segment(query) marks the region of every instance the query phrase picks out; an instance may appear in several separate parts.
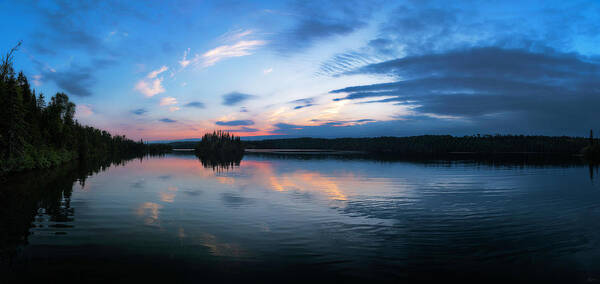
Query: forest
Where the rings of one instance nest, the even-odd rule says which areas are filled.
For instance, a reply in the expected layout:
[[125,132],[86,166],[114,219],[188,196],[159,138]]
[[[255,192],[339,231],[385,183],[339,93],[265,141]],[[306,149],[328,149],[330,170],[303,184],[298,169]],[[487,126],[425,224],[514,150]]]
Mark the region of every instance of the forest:
[[147,144],[142,141],[134,141],[123,136],[112,135],[106,131],[80,124],[74,117],[76,106],[65,93],[57,93],[47,101],[43,93],[37,94],[31,87],[27,78],[21,71],[16,75],[13,66],[13,56],[19,44],[0,59],[0,175],[23,170],[49,168],[76,159],[94,159],[136,154],[157,153],[169,150],[170,146],[159,144]]
[[502,154],[523,153],[563,154],[568,155],[581,154],[583,149],[598,139],[591,138],[559,136],[561,137],[541,136],[507,135],[478,135],[458,137],[447,135],[422,135],[424,136],[401,137],[349,138],[324,139],[316,138],[275,139],[258,141],[244,141],[245,147],[251,149],[324,149],[354,151],[359,151],[380,154],[421,155],[430,155],[458,153]]

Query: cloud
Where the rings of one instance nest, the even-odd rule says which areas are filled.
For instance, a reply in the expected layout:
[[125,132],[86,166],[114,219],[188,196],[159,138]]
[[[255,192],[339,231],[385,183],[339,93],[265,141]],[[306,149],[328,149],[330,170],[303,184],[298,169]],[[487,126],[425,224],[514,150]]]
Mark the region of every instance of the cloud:
[[414,117],[404,117],[400,119],[343,125],[330,125],[333,123],[328,123],[313,126],[292,124],[280,123],[274,124],[274,130],[270,133],[277,134],[288,135],[294,137],[375,137],[383,135],[390,136],[408,136],[428,134],[441,134],[446,135],[451,132],[457,135],[470,135],[478,132],[472,132],[471,125],[443,119],[439,119],[425,116],[425,117],[416,116]]
[[305,99],[300,99],[292,101],[289,103],[295,104],[297,105],[294,108],[295,110],[304,108],[312,106],[314,106],[314,98],[303,98]]
[[163,119],[159,119],[159,121],[167,123],[174,123],[178,121],[167,118],[161,118]]
[[168,70],[168,67],[166,66],[162,66],[162,67],[149,73],[147,76],[148,79],[153,79],[157,77],[160,74]]
[[224,59],[243,56],[252,55],[251,51],[255,50],[258,47],[265,44],[267,42],[260,40],[243,40],[231,45],[222,45],[215,48],[206,52],[201,56],[202,60],[202,67],[207,67],[211,66]]
[[509,8],[510,13],[490,13],[489,11],[500,11],[508,8],[501,3],[488,3],[484,6],[478,5],[466,5],[460,2],[434,1],[404,1],[395,6],[386,2],[386,11],[380,15],[375,36],[361,47],[335,55],[322,63],[318,75],[336,76],[362,66],[401,57],[445,53],[452,50],[494,46],[507,49],[521,48],[543,52],[549,48],[568,51],[589,49],[588,45],[581,43],[593,40],[590,31],[600,31],[600,22],[590,13],[583,12],[589,9],[598,11],[598,7],[593,7],[576,1],[566,2],[551,8],[533,7],[525,12],[513,7]]
[[172,105],[177,104],[177,102],[176,98],[170,97],[163,97],[165,98],[161,98],[159,105],[162,106]]
[[241,39],[250,35],[254,33],[254,31],[253,30],[249,30],[237,29],[238,30],[231,31],[224,34],[219,37],[218,40],[222,42],[233,42]]
[[201,108],[205,108],[205,104],[201,102],[195,101],[191,102],[190,102],[184,105],[186,107]]
[[93,114],[94,113],[90,105],[80,104],[79,103],[76,107],[76,116],[80,118],[87,117]]
[[143,79],[137,82],[135,86],[135,90],[139,91],[147,97],[151,97],[166,91],[162,85],[163,77],[158,77],[160,74],[168,70],[168,67],[162,65],[162,67],[149,73],[146,77],[146,79]]
[[230,106],[236,105],[240,103],[249,99],[255,98],[257,96],[237,92],[234,92],[223,95],[223,105]]
[[297,2],[291,7],[294,23],[291,27],[276,35],[273,40],[273,46],[282,53],[297,52],[312,46],[315,42],[336,36],[346,35],[366,26],[374,7],[377,7],[379,1],[360,1],[321,1],[317,2],[303,1]]
[[183,68],[187,67],[191,62],[192,61],[187,58],[190,52],[190,48],[184,51],[184,53],[183,57],[179,62],[180,66]]
[[99,7],[89,7],[95,4],[89,5],[81,3],[67,1],[63,1],[52,3],[58,6],[57,9],[50,9],[41,6],[33,5],[40,13],[39,17],[44,23],[44,29],[34,33],[36,40],[33,42],[32,49],[38,53],[47,54],[54,54],[68,50],[78,49],[90,52],[108,52],[108,49],[101,38],[88,26],[86,24],[84,13]]
[[42,82],[42,75],[33,75],[32,78],[33,78],[32,82],[34,85],[35,86],[41,86]]
[[91,96],[92,92],[90,86],[94,84],[96,80],[91,76],[92,68],[88,67],[83,67],[76,65],[71,65],[67,70],[56,70],[47,68],[43,70],[40,78],[44,81],[52,81],[61,89],[69,95],[73,95],[83,97]]
[[165,90],[163,86],[162,85],[162,78],[158,78],[150,82],[148,82],[143,80],[139,81],[138,82],[135,86],[135,89],[143,94],[148,97],[152,97],[152,96],[165,92]]
[[373,119],[360,119],[358,120],[329,120],[324,122],[319,126],[347,126],[375,122],[377,121]]
[[334,100],[357,100],[361,103],[390,103],[406,107],[417,115],[453,117],[457,124],[467,121],[475,132],[479,128],[497,132],[536,133],[580,135],[593,126],[600,117],[595,106],[600,105],[600,62],[593,58],[584,57],[574,53],[562,53],[548,49],[544,52],[536,52],[525,49],[507,49],[495,47],[484,47],[455,50],[443,53],[411,56],[370,65],[360,68],[352,73],[369,74],[382,74],[400,79],[390,83],[355,86],[330,91],[346,95]]
[[180,110],[180,108],[175,106],[171,106],[173,107],[169,107],[169,111],[172,112],[174,112]]
[[250,120],[233,120],[231,121],[218,121],[215,123],[216,125],[225,126],[243,126],[254,125],[254,121]]
[[229,58],[251,55],[254,50],[261,46],[266,44],[267,42],[263,40],[251,39],[242,39],[254,33],[252,30],[238,30],[231,32],[229,32],[219,37],[218,41],[227,43],[216,47],[201,54],[196,53],[192,58],[191,55],[191,48],[185,49],[182,59],[178,62],[182,70],[191,65],[196,66],[200,65],[200,67],[204,68],[212,66],[222,60]]
[[225,130],[228,132],[256,132],[260,131],[259,129],[247,127],[242,127],[239,129],[231,129]]
[[353,51],[341,53],[335,55],[331,58],[321,63],[317,75],[321,75],[338,76],[346,72],[354,70],[365,65],[380,62],[386,57],[371,55],[365,53]]
[[148,112],[146,109],[140,108],[138,109],[132,110],[131,113],[137,115],[142,115]]
[[271,73],[273,70],[273,68],[268,68],[263,70],[263,74],[266,74],[264,75]]

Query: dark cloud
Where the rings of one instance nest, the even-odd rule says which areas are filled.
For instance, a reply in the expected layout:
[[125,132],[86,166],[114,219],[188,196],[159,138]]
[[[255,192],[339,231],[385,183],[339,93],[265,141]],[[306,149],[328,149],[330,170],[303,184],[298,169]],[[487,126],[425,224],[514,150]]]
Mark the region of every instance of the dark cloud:
[[130,112],[136,115],[142,115],[148,112],[147,110],[143,108],[141,108],[133,110]]
[[41,80],[45,82],[49,81],[54,83],[61,89],[69,95],[72,95],[84,97],[92,95],[91,86],[95,81],[91,73],[93,68],[76,66],[72,66],[66,70],[51,70],[45,69],[42,73]]
[[295,110],[304,108],[316,105],[314,102],[316,100],[313,98],[303,98],[305,99],[300,99],[292,101],[289,103],[297,105],[294,108]]
[[247,127],[244,126],[239,129],[233,129],[225,130],[228,132],[258,132],[259,130],[259,129]]
[[216,125],[225,126],[245,126],[254,125],[254,121],[250,120],[233,120],[231,121],[218,121],[215,123]]
[[294,108],[295,110],[304,108],[316,105],[314,104],[304,104],[306,105],[302,105],[296,106]]
[[316,2],[304,1],[297,1],[291,8],[295,22],[290,28],[275,36],[272,41],[275,48],[279,51],[285,53],[300,51],[309,47],[316,41],[326,39],[335,36],[348,34],[366,26],[366,21],[369,19],[374,7],[377,7],[377,1],[370,2],[358,1],[320,1]]
[[39,16],[45,24],[44,29],[36,31],[33,36],[36,40],[32,41],[32,49],[39,54],[55,54],[69,51],[70,50],[83,50],[90,53],[112,53],[100,36],[100,34],[89,20],[89,12],[93,11],[106,10],[101,2],[58,1],[53,1],[49,7],[39,4],[34,5],[39,14]]
[[240,103],[249,99],[255,98],[257,96],[237,92],[234,92],[223,95],[223,100],[222,104],[227,106],[231,106],[236,105]]
[[[467,5],[463,2],[433,1],[407,1],[396,6],[386,5],[389,11],[381,15],[383,19],[379,25],[377,34],[365,45],[355,50],[336,55],[323,62],[318,74],[332,76],[366,65],[399,57],[445,53],[451,50],[495,46],[507,49],[522,48],[544,53],[549,48],[568,51],[577,50],[585,40],[594,40],[594,32],[600,30],[600,23],[595,16],[600,8],[585,1],[569,1],[553,7],[534,7],[526,12],[516,6],[511,7],[486,2],[486,11],[482,10],[480,5]],[[490,13],[491,10],[503,10],[499,13]]]
[[364,74],[380,74],[396,77],[403,80],[390,83],[356,86],[331,91],[331,93],[344,93],[345,95],[334,100],[353,100],[364,99],[359,103],[390,103],[409,106],[413,112],[421,115],[450,116],[469,123],[474,130],[478,128],[488,129],[492,132],[499,132],[509,129],[518,133],[534,133],[581,135],[587,129],[592,128],[600,116],[596,106],[600,105],[600,62],[596,59],[582,56],[572,53],[560,53],[549,49],[545,52],[533,52],[526,49],[505,49],[493,47],[460,50],[436,54],[412,56],[365,66],[354,72]]
[[91,88],[96,83],[96,79],[93,74],[95,72],[117,64],[116,60],[109,58],[99,58],[91,59],[89,63],[85,66],[81,65],[78,63],[73,63],[65,67],[58,69],[54,69],[34,57],[30,57],[34,65],[40,72],[41,77],[40,80],[44,82],[51,82],[69,95],[84,97],[93,95]]
[[414,56],[368,65],[357,70],[356,73],[392,74],[401,77],[427,77],[448,76],[453,74],[460,76],[467,76],[496,77],[514,79],[519,79],[523,81],[538,80],[574,79],[588,75],[598,74],[599,69],[598,62],[590,62],[586,59],[573,54],[555,52],[537,53],[524,49],[505,49],[497,47],[483,47],[479,48],[465,49],[443,53]]
[[177,120],[173,120],[168,118],[162,118],[164,119],[159,119],[159,121],[167,123],[175,123],[176,121]]
[[205,104],[201,102],[195,101],[194,102],[190,102],[184,105],[186,107],[203,108],[205,108]]

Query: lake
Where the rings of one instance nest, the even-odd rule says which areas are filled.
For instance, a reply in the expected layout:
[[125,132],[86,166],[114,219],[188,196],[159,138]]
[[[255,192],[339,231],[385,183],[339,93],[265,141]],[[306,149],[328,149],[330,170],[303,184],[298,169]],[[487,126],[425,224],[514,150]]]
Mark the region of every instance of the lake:
[[358,157],[247,154],[239,165],[229,164],[223,167],[204,165],[194,156],[186,153],[173,153],[165,156],[131,160],[111,165],[101,165],[90,171],[73,166],[48,172],[23,174],[11,177],[0,192],[0,242],[2,280],[67,280],[139,282],[160,280],[198,282],[209,280],[286,282],[324,280],[336,281],[347,280],[389,282],[408,280],[415,282],[456,279],[469,280],[509,280],[581,283],[600,281],[600,181],[593,178],[597,170],[582,163],[530,163],[454,161],[377,161]]

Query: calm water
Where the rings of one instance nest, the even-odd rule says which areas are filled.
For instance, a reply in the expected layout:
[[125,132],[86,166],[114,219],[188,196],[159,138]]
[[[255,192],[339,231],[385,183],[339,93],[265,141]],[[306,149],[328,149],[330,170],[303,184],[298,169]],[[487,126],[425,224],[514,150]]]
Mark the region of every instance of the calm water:
[[573,283],[600,282],[600,184],[590,176],[592,172],[585,165],[557,166],[488,165],[464,162],[442,163],[386,162],[331,157],[316,159],[246,155],[238,168],[216,170],[204,167],[193,155],[174,154],[114,165],[92,175],[83,182],[76,182],[84,173],[73,174],[74,170],[32,176],[5,185],[1,211],[2,271],[11,280],[34,278],[41,280],[53,279],[120,280],[124,282],[164,279],[200,282],[207,279],[230,280],[263,280],[284,282],[307,280],[363,280],[392,281],[400,279],[423,281],[457,278],[471,280],[503,280],[511,278]]

